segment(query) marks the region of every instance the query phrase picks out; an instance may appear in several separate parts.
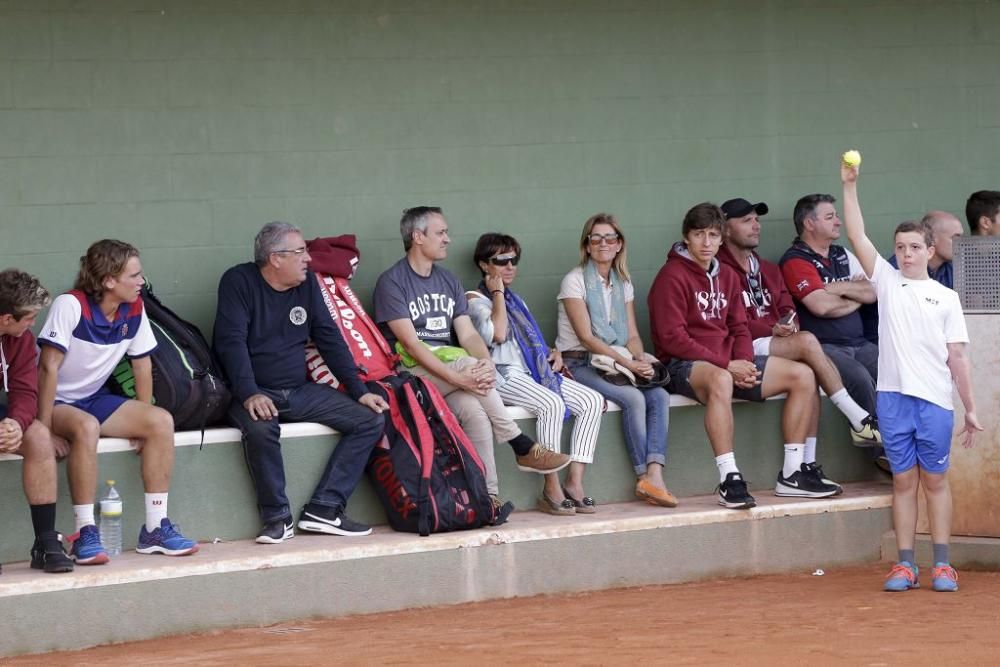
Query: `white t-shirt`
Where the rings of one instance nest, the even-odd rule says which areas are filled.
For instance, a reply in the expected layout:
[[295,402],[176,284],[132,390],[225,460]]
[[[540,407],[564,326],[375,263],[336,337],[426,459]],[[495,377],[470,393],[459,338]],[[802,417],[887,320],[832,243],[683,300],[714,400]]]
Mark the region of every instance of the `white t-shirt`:
[[65,355],[57,377],[56,401],[70,403],[92,396],[99,391],[124,355],[135,358],[151,354],[157,344],[141,299],[132,304],[122,303],[113,322],[109,322],[97,304],[80,292],[73,291],[57,297],[53,302],[38,339],[39,345],[50,345],[63,351]]
[[871,278],[877,293],[879,317],[879,353],[877,390],[896,392],[923,399],[949,410],[953,409],[953,381],[947,364],[949,343],[969,343],[969,338],[958,294],[932,279],[918,280],[907,279],[879,255]]
[[[570,322],[562,299],[571,298],[586,300],[586,287],[582,267],[575,267],[563,278],[558,296],[558,312],[556,348],[561,351],[587,351],[580,342]],[[612,288],[616,275],[613,270],[609,276],[609,281],[604,284],[603,296],[605,305],[605,311],[608,315],[610,321]],[[622,286],[625,303],[634,301],[634,289],[631,281],[623,281]]]

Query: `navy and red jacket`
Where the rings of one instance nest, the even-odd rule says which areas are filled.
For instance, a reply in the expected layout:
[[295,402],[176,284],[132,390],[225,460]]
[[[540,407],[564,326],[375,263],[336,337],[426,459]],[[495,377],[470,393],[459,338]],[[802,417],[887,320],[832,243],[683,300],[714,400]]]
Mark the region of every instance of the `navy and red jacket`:
[[[742,290],[742,302],[746,311],[750,331],[753,339],[768,337],[773,334],[773,328],[778,322],[780,318],[795,310],[794,303],[786,286],[779,265],[760,258],[755,251],[750,255],[749,270],[745,271],[735,256],[724,243],[717,256],[721,263],[735,270],[739,277]],[[758,282],[758,290],[754,290],[750,283],[751,278]]]
[[655,356],[665,363],[672,359],[709,362],[726,369],[731,360],[753,360],[752,342],[745,310],[740,303],[741,297],[740,279],[734,270],[714,259],[707,271],[692,259],[683,243],[676,243],[671,250],[667,261],[654,280],[647,298]]

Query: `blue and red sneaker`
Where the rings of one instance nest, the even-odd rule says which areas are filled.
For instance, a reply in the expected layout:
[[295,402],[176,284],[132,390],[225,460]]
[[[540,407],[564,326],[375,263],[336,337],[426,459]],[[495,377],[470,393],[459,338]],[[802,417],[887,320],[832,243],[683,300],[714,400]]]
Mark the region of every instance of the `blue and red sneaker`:
[[884,590],[892,592],[899,592],[915,588],[919,588],[919,583],[917,579],[919,572],[919,568],[915,565],[906,561],[901,561],[893,566],[884,584]]
[[168,518],[164,517],[159,527],[150,532],[146,528],[144,523],[141,529],[136,549],[136,553],[145,554],[161,553],[170,556],[181,556],[193,554],[200,550],[197,542],[184,537],[177,528]]
[[100,535],[97,527],[91,524],[81,527],[79,531],[66,539],[70,545],[70,556],[78,565],[96,565],[108,563],[110,559],[100,540]]

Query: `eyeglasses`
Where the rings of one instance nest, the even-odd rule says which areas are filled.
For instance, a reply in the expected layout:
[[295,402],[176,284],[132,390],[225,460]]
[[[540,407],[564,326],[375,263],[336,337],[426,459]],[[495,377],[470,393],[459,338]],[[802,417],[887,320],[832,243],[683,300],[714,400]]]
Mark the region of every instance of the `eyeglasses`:
[[591,245],[601,245],[603,244],[612,245],[616,243],[620,240],[620,235],[616,233],[602,234],[595,234],[591,234],[587,237]]
[[489,258],[489,262],[495,266],[502,267],[509,265],[517,266],[519,262],[519,256],[516,255],[512,256],[497,256]]
[[284,249],[272,251],[272,254],[291,254],[297,256],[301,256],[307,252],[306,246],[294,249]]

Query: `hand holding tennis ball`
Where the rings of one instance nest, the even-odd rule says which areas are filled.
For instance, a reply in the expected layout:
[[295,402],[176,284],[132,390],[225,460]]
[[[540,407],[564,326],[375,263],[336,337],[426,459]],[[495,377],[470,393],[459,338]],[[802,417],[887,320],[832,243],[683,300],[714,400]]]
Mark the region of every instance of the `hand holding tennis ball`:
[[862,159],[860,151],[851,149],[842,154],[842,161],[845,166],[856,168],[861,164]]

